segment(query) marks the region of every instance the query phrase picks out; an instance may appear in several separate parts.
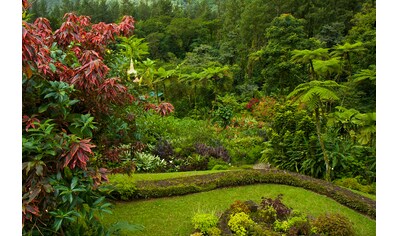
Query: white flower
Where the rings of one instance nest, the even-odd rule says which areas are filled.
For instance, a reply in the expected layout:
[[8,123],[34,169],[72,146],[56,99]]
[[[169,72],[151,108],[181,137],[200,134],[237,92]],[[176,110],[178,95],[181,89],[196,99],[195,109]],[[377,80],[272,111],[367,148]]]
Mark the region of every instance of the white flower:
[[128,71],[127,72],[128,75],[133,74],[136,76],[137,74],[137,72],[134,68],[133,62],[131,58],[130,65],[130,67]]

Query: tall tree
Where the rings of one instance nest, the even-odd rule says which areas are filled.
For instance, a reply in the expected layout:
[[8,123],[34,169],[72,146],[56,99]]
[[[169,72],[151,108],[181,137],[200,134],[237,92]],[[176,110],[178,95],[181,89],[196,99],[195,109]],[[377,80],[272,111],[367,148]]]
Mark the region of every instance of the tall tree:
[[325,59],[329,57],[328,50],[329,49],[323,48],[317,48],[319,49],[311,50],[306,50],[308,49],[302,50],[295,50],[292,52],[293,56],[292,56],[291,60],[297,63],[305,64],[309,64],[309,69],[310,77],[312,80],[316,80],[317,78],[313,64],[313,60],[318,59]]
[[326,103],[331,103],[340,99],[339,98],[335,91],[338,88],[343,87],[334,81],[320,81],[314,80],[309,82],[298,85],[286,98],[291,99],[295,102],[299,102],[301,104],[306,104],[309,109],[313,111],[315,120],[316,130],[321,149],[322,149],[325,166],[326,170],[325,179],[330,182],[331,170],[330,159],[327,153],[324,142],[323,135],[321,118],[323,115],[323,107],[325,110]]
[[268,94],[275,93],[283,94],[285,89],[292,90],[297,85],[303,82],[306,77],[303,73],[301,66],[291,61],[291,52],[295,49],[302,49],[311,47],[308,39],[307,41],[303,25],[304,24],[303,20],[297,19],[289,14],[283,14],[273,20],[270,27],[266,31],[266,36],[267,44],[260,50],[248,56],[250,57],[248,64],[247,71],[250,78],[252,76],[260,78],[258,80],[259,86],[263,86],[264,91]]

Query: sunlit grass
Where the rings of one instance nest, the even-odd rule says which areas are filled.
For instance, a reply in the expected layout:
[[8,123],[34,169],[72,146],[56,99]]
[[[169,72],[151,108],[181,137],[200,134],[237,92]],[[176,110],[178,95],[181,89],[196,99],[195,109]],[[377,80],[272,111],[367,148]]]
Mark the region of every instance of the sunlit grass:
[[[228,171],[230,170],[205,170],[203,171],[196,171],[180,172],[160,173],[135,173],[130,176],[129,179],[132,179],[136,181],[149,180],[161,180],[177,178],[182,177],[193,176],[200,175],[204,175],[214,173],[218,173]],[[110,179],[112,180],[113,176],[114,175],[109,175]],[[122,175],[120,174],[115,174],[118,175]]]
[[107,224],[119,221],[127,221],[132,223],[145,225],[145,230],[141,232],[131,233],[126,235],[155,235],[159,236],[182,235],[188,235],[192,232],[191,217],[197,212],[221,212],[227,208],[236,200],[252,200],[258,203],[262,196],[274,198],[281,193],[283,194],[283,202],[290,207],[311,215],[316,216],[328,212],[333,212],[340,213],[348,217],[354,224],[355,230],[358,236],[367,236],[376,235],[376,223],[375,221],[344,206],[327,197],[296,187],[282,185],[264,184],[221,189],[183,196],[128,202],[120,202],[115,205],[114,214],[105,216],[104,220]]

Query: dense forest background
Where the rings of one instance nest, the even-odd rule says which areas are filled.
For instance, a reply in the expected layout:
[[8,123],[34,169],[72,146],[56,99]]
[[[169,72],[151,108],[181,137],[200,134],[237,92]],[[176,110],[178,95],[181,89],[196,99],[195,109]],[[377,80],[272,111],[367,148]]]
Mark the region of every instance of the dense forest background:
[[[224,133],[222,137],[206,138],[208,134],[193,134],[193,140],[202,141],[201,145],[221,148],[227,153],[224,161],[245,164],[252,164],[260,161],[269,163],[276,167],[320,177],[337,179],[352,176],[365,183],[375,183],[376,150],[376,6],[373,0],[338,1],[298,0],[278,1],[250,0],[214,0],[182,1],[160,0],[148,1],[72,0],[52,1],[38,0],[32,2],[28,21],[33,22],[39,17],[48,18],[52,29],[66,29],[64,14],[70,12],[80,15],[90,16],[91,23],[119,23],[124,15],[134,16],[135,22],[134,37],[118,37],[115,42],[107,47],[104,60],[111,70],[109,75],[121,78],[131,94],[140,100],[137,107],[121,108],[122,113],[114,114],[113,127],[104,124],[108,122],[105,118],[95,117],[102,126],[93,135],[94,141],[103,144],[98,146],[105,154],[109,148],[121,151],[121,145],[130,145],[137,141],[157,148],[184,149],[178,154],[182,157],[191,156],[198,148],[195,142],[184,143],[163,128],[157,130],[153,127],[174,126],[179,130],[189,129],[178,120],[160,121],[155,117],[151,127],[148,123],[148,117],[138,108],[144,104],[144,110],[156,110],[164,116],[173,112],[173,117],[179,119],[188,118],[220,125]],[[232,140],[228,128],[247,126],[247,130],[238,130]],[[125,134],[117,136],[118,131]],[[123,117],[124,112],[129,119]]]
[[[134,59],[149,58],[156,62],[156,66],[174,70],[178,66],[181,73],[199,73],[205,68],[227,68],[232,74],[231,81],[223,81],[218,91],[219,96],[232,93],[238,95],[241,100],[261,95],[286,95],[301,83],[307,81],[310,73],[315,70],[325,78],[343,83],[349,81],[351,76],[367,70],[374,70],[376,53],[375,46],[376,11],[375,1],[364,0],[346,1],[261,1],[229,0],[225,1],[211,0],[173,1],[169,0],[135,1],[124,0],[120,1],[58,0],[51,1],[39,0],[33,2],[30,12],[33,16],[32,21],[37,17],[49,18],[53,30],[59,27],[66,12],[75,12],[79,15],[89,15],[93,23],[102,21],[107,23],[116,22],[124,15],[132,15],[136,21],[135,34],[137,38],[143,38],[149,53]],[[370,79],[356,85],[356,92],[349,95],[343,100],[341,106],[354,108],[361,112],[375,111],[375,83]],[[195,104],[191,101],[185,101],[178,91],[185,90],[178,84],[174,93],[168,93],[168,100],[175,105],[177,117],[186,116],[203,107],[211,107],[211,101],[202,87]],[[342,46],[333,58],[324,62],[316,61],[309,72],[308,63],[289,60],[294,50],[313,50],[326,47],[331,52],[338,44]],[[315,59],[322,59],[323,55],[311,55]]]

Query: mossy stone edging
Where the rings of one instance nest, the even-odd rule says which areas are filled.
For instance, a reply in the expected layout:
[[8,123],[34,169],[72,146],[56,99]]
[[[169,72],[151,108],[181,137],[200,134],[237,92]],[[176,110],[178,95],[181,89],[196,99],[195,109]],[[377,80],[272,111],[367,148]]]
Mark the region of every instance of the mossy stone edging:
[[[373,200],[323,180],[313,178],[308,176],[281,170],[241,170],[239,171],[231,171],[219,173],[214,173],[206,175],[190,176],[164,180],[155,180],[137,181],[134,186],[135,191],[129,195],[129,199],[123,198],[127,200],[149,198],[155,198],[175,196],[213,190],[219,188],[239,186],[255,184],[279,184],[300,187],[328,197],[333,199],[339,203],[370,217],[375,220],[376,214],[376,202]],[[123,194],[117,189],[112,195],[120,200]]]

